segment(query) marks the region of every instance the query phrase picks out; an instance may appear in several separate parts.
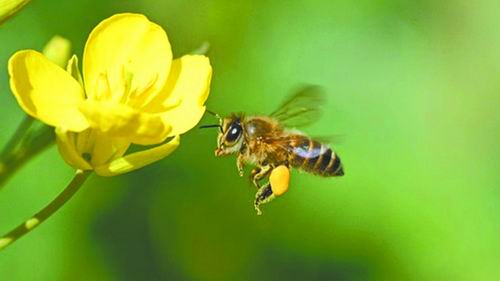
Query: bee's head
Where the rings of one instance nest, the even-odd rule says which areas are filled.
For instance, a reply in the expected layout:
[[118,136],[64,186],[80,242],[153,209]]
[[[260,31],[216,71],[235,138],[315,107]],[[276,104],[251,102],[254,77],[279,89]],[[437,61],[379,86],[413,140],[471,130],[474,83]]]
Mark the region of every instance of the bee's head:
[[243,128],[242,123],[243,115],[241,114],[237,115],[233,114],[226,118],[222,118],[217,114],[208,110],[206,112],[214,116],[219,120],[219,124],[209,125],[204,125],[199,128],[219,128],[219,133],[217,139],[217,147],[215,151],[215,155],[218,156],[226,155],[238,152],[241,148],[243,144]]
[[220,131],[218,135],[217,142],[217,148],[215,151],[215,155],[218,156],[226,155],[238,152],[241,148],[243,144],[243,127],[241,123],[241,117],[234,115],[228,117],[220,120]]

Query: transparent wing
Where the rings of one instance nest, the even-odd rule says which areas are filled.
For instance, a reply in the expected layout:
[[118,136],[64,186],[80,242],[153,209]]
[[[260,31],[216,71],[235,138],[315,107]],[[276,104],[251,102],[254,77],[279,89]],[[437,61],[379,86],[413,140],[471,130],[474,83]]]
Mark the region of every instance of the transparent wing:
[[283,103],[273,112],[269,115],[278,120],[283,125],[290,128],[297,127],[303,127],[311,124],[320,119],[322,111],[321,108],[326,100],[325,95],[321,87],[313,85],[307,85],[300,88],[285,99]]
[[[262,142],[266,143],[270,145],[286,149],[290,148],[290,143],[296,143],[301,141],[305,137],[308,139],[310,138],[307,136],[301,135],[292,135],[274,136],[271,135],[262,137]],[[310,137],[313,140],[321,143],[327,145],[336,145],[344,143],[344,137],[341,135],[330,135],[328,136],[314,136]]]
[[333,134],[331,135],[321,135],[319,136],[315,135],[311,136],[312,139],[316,141],[320,142],[324,144],[330,144],[328,145],[337,144],[341,144],[345,143],[345,135]]

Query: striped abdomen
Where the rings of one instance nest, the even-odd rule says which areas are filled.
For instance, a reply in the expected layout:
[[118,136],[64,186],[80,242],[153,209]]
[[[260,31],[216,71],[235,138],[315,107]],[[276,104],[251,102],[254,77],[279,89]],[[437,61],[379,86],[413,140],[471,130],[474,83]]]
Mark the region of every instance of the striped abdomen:
[[305,136],[296,136],[290,141],[289,150],[291,153],[291,158],[290,162],[293,167],[298,168],[311,173],[327,177],[330,176],[341,176],[344,174],[342,164],[340,159],[330,147],[317,141],[315,141]]

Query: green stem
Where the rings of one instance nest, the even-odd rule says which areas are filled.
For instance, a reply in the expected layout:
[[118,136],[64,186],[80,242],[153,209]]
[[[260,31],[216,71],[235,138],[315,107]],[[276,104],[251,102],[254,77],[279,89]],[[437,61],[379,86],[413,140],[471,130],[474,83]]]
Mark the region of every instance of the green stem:
[[21,123],[16,130],[14,134],[7,143],[0,154],[0,157],[3,158],[5,157],[19,145],[23,139],[27,134],[28,131],[33,123],[34,119],[33,118],[29,116],[25,116]]
[[90,171],[77,170],[74,177],[68,185],[56,198],[40,211],[33,216],[5,235],[0,238],[0,251],[4,249],[39,225],[61,208],[80,188],[86,180],[91,173]]
[[[52,127],[44,126],[34,133],[27,131],[26,126],[27,121],[25,119],[9,142],[0,157],[0,189],[14,173],[32,158],[47,148],[54,144],[54,132]],[[8,150],[9,146],[11,150]]]

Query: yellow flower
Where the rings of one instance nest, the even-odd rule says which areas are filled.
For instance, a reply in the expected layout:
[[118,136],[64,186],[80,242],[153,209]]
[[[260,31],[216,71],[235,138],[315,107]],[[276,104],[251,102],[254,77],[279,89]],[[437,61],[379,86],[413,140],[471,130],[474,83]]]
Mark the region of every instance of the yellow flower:
[[[132,171],[159,160],[171,153],[179,144],[179,136],[194,127],[200,120],[205,110],[204,103],[208,96],[212,70],[208,58],[200,55],[186,55],[173,61],[171,48],[165,31],[158,25],[149,21],[145,16],[137,14],[117,14],[101,22],[90,34],[84,50],[83,61],[83,80],[80,74],[76,56],[71,57],[66,72],[37,51],[25,50],[15,53],[9,61],[10,86],[19,104],[26,113],[55,128],[59,150],[66,162],[75,168],[85,170],[93,169],[99,175],[110,176]],[[145,150],[124,155],[131,144],[148,145],[158,145]]]

